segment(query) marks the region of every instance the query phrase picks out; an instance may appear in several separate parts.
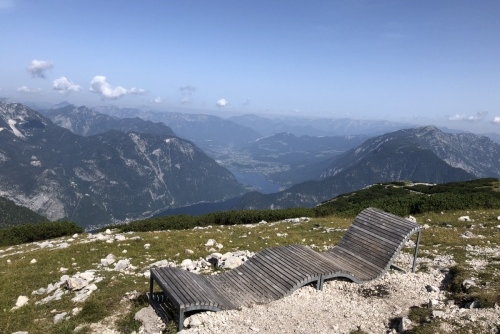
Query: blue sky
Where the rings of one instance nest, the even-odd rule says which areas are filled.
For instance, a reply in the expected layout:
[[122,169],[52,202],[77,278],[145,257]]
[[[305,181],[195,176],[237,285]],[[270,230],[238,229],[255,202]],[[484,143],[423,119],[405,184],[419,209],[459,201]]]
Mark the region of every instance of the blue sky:
[[125,107],[148,105],[159,110],[214,113],[222,116],[237,113],[315,116],[338,118],[383,119],[470,129],[477,132],[500,131],[500,0],[465,1],[459,0],[421,1],[387,0],[272,1],[268,0],[238,1],[159,1],[0,0],[0,96],[16,101],[57,102],[65,100],[78,105],[96,106],[110,104]]

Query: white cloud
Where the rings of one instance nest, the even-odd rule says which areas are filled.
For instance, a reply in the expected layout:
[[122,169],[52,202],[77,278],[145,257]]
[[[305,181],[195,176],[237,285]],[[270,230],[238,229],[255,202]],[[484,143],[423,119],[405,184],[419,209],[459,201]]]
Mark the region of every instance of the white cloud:
[[99,93],[103,99],[117,99],[128,94],[139,95],[145,94],[145,90],[140,88],[136,88],[126,89],[121,86],[112,87],[107,81],[105,76],[94,76],[90,83],[91,86],[90,89],[91,92]]
[[182,104],[188,103],[190,100],[190,98],[186,96],[182,97],[182,98],[180,102]]
[[53,64],[49,61],[39,60],[33,59],[27,68],[27,71],[30,72],[33,77],[36,77],[45,78],[45,71],[53,67]]
[[477,112],[476,115],[469,116],[462,114],[456,114],[452,116],[449,117],[448,120],[453,121],[459,121],[472,122],[481,121],[487,114],[487,112],[483,111],[479,112]]
[[81,86],[74,83],[67,79],[67,78],[63,76],[53,81],[53,89],[58,91],[61,93],[68,93],[72,91],[77,92],[81,90]]
[[228,102],[225,98],[221,98],[223,99],[219,99],[216,103],[216,106],[221,107],[221,108],[227,106]]
[[497,116],[496,118],[495,116],[493,120],[492,123],[499,124],[500,124],[500,117]]
[[134,88],[136,87],[132,88],[128,91],[131,94],[137,95],[141,95],[145,94],[145,90],[140,88]]
[[151,101],[157,104],[159,104],[163,102],[162,98],[158,96],[156,97],[152,100]]
[[29,93],[36,93],[41,91],[41,89],[39,88],[30,88],[26,86],[22,86],[18,88],[17,89],[18,92]]

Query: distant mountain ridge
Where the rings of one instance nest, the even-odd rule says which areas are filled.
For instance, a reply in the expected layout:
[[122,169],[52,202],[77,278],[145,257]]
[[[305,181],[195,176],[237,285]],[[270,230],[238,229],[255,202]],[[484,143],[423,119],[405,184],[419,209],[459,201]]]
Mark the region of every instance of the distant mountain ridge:
[[251,114],[239,116],[234,116],[228,119],[238,124],[257,130],[265,136],[283,132],[290,132],[297,136],[307,135],[314,136],[337,136],[358,135],[373,136],[405,128],[411,127],[413,125],[387,121],[377,120],[360,120],[345,118],[309,118],[305,116],[269,118]]
[[110,130],[116,130],[124,132],[134,132],[147,133],[161,135],[175,136],[175,133],[167,126],[162,123],[156,123],[144,120],[138,117],[132,118],[118,118],[114,117],[94,111],[84,106],[77,107],[73,105],[66,105],[60,108],[40,110],[44,115],[48,117],[57,125],[67,129],[78,135],[87,136],[103,133]]
[[243,144],[256,139],[262,136],[260,133],[248,127],[240,125],[230,120],[211,115],[147,110],[131,108],[101,107],[95,107],[93,110],[120,118],[128,118],[139,117],[145,120],[157,122],[161,122],[170,127],[178,136],[194,142],[198,146],[208,152],[214,147],[221,145],[224,146],[230,143],[236,145]]
[[0,102],[0,194],[47,217],[51,220],[67,218],[82,225],[107,223],[149,216],[166,208],[182,206],[204,202],[216,202],[242,195],[244,190],[231,173],[218,164],[190,142],[175,136],[113,130],[93,136],[82,137],[56,125],[40,114],[22,104]]

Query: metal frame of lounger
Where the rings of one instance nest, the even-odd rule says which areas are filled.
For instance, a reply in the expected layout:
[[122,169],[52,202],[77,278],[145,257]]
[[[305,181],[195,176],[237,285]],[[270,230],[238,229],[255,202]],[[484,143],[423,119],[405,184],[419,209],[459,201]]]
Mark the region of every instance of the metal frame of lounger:
[[401,250],[414,233],[418,232],[413,261],[412,271],[414,273],[420,238],[421,227],[410,221],[374,208],[367,208],[359,214],[338,245],[323,253],[318,253],[303,245],[291,245],[268,248],[256,254],[237,268],[215,275],[206,276],[192,273],[182,269],[163,267],[150,269],[149,304],[167,321],[160,301],[155,298],[154,283],[158,284],[168,302],[177,314],[178,330],[182,330],[186,312],[203,310],[214,311],[236,309],[254,304],[262,304],[285,297],[304,285],[316,282],[316,288],[321,290],[324,280],[343,277],[358,283],[362,283],[377,279],[386,273]]

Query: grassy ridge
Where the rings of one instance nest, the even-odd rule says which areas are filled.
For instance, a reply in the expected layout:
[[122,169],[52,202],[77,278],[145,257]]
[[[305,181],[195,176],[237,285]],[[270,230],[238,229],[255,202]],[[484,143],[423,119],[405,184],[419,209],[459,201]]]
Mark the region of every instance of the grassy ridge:
[[454,210],[493,209],[500,208],[500,180],[492,178],[461,182],[436,185],[414,184],[399,182],[375,185],[364,189],[339,196],[314,208],[298,208],[271,210],[248,210],[217,212],[199,216],[181,215],[152,218],[114,226],[125,232],[132,231],[150,231],[190,229],[196,226],[223,225],[232,225],[258,223],[263,220],[270,221],[275,221],[293,217],[300,217],[304,216],[318,218],[336,215],[351,217],[356,215],[367,207],[376,207],[385,211],[401,216],[420,214],[428,212],[436,212]]

